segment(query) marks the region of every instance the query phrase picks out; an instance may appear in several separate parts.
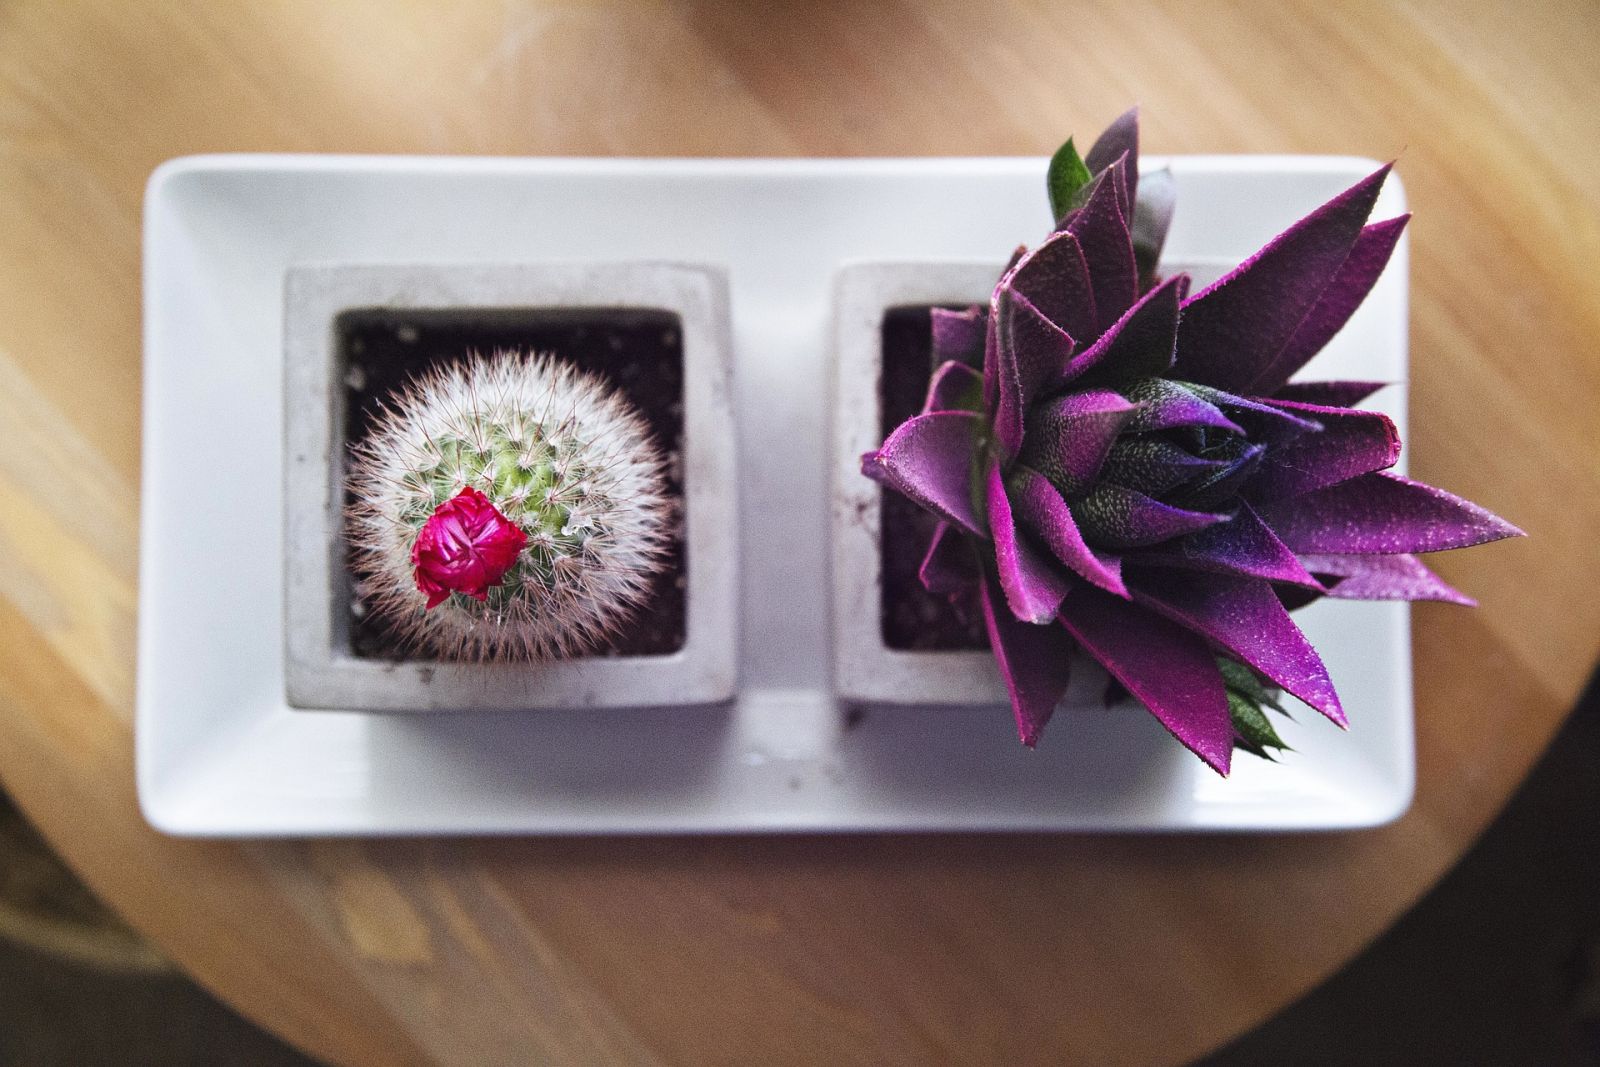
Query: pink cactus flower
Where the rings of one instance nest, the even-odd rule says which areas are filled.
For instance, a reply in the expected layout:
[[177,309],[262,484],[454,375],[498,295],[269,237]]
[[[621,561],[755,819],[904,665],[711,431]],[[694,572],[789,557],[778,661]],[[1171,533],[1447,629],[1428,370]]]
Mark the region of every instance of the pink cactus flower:
[[528,542],[525,532],[505,517],[482,492],[469,486],[439,506],[423,526],[411,550],[417,589],[426,595],[429,610],[444,602],[452,592],[459,592],[482,602],[487,599],[489,589],[499,584]]

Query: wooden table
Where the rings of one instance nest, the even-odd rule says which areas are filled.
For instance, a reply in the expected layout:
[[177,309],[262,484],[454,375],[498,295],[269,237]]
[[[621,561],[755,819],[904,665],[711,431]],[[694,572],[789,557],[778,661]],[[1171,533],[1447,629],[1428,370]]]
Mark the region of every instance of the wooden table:
[[[208,987],[288,1040],[338,1063],[701,1062],[1179,1062],[1267,1017],[1348,959],[1423,893],[1497,812],[1564,715],[1596,657],[1600,528],[1600,226],[1597,221],[1600,8],[1592,4],[1180,4],[1091,12],[1044,4],[399,4],[19,3],[0,5],[0,777],[88,881]],[[167,156],[220,150],[436,153],[821,155],[1047,153],[1066,132],[1091,135],[1133,99],[1144,104],[1150,152],[1331,152],[1396,157],[1414,207],[1412,469],[1521,523],[1533,537],[1443,558],[1438,569],[1482,600],[1482,611],[1421,605],[1414,616],[1421,789],[1407,818],[1375,832],[1261,838],[900,838],[224,844],[168,840],[147,829],[134,806],[132,753],[139,447],[139,212],[144,177]]]

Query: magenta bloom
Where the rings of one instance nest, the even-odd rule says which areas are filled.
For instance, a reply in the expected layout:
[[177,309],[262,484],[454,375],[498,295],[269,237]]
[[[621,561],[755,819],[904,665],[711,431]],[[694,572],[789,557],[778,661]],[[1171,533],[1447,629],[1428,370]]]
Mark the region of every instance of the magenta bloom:
[[1347,718],[1323,664],[1286,609],[1319,597],[1470,601],[1430,572],[1414,555],[1519,535],[1519,530],[1468,501],[1389,473],[1401,446],[1389,418],[1353,407],[1381,385],[1364,382],[1289,383],[1289,379],[1339,330],[1376,282],[1407,220],[1366,221],[1389,169],[1385,166],[1290,228],[1217,283],[1191,296],[1187,274],[1160,280],[1153,269],[1172,209],[1168,185],[1138,201],[1137,116],[1131,111],[1105,132],[1081,165],[1067,147],[1066,185],[1057,189],[1059,154],[1050,174],[1058,228],[1037,248],[1020,252],[998,282],[988,307],[932,312],[935,369],[925,408],[862,460],[864,473],[897,489],[941,519],[922,566],[922,581],[934,593],[976,592],[1024,744],[1033,746],[1065,689],[1075,647],[1095,658],[1184,744],[1220,773],[1227,773],[1238,730],[1223,669],[1240,664],[1343,726]]
[[417,589],[427,596],[427,609],[442,603],[453,592],[460,592],[479,601],[487,600],[488,590],[499,583],[527,543],[527,534],[500,512],[482,492],[469,486],[437,507],[420,531],[411,551]]

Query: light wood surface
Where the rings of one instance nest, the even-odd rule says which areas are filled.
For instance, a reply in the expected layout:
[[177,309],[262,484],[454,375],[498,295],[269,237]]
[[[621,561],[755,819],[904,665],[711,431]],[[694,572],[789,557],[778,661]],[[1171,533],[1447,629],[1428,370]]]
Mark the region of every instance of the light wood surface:
[[[1404,4],[1173,3],[1168,5],[771,3],[91,3],[14,0],[0,5],[0,779],[89,882],[206,985],[285,1038],[338,1064],[1184,1062],[1266,1017],[1356,953],[1432,884],[1499,809],[1558,724],[1595,660],[1600,624],[1600,295],[1598,7],[1592,3]],[[1396,825],[1366,833],[1259,838],[902,838],[221,844],[162,839],[137,814],[131,776],[139,436],[139,218],[143,179],[165,157],[220,150],[536,154],[824,155],[1046,153],[1067,133],[1093,134],[1131,100],[1144,104],[1149,152],[1316,152],[1396,157],[1414,208],[1412,470],[1510,517],[1533,536],[1440,559],[1439,570],[1483,601],[1478,612],[1422,605],[1414,615],[1420,786],[1414,810]]]

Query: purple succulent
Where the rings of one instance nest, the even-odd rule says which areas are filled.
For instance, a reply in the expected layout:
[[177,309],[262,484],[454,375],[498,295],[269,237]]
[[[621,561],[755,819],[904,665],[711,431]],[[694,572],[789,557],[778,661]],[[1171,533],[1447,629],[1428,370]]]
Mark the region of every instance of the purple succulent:
[[1058,226],[1038,248],[1018,251],[985,307],[931,312],[935,369],[924,408],[863,459],[863,472],[903,493],[940,519],[919,574],[930,591],[958,598],[976,595],[1024,744],[1033,746],[1065,690],[1073,649],[1086,651],[1204,762],[1226,775],[1234,747],[1282,746],[1259,713],[1279,687],[1344,727],[1346,714],[1319,656],[1287,611],[1318,597],[1472,602],[1428,570],[1414,554],[1464,547],[1519,534],[1516,528],[1464,499],[1390,473],[1401,444],[1387,416],[1354,408],[1381,383],[1289,381],[1359,307],[1390,257],[1407,217],[1366,223],[1389,167],[1380,169],[1292,226],[1219,281],[1192,295],[1187,274],[1159,279],[1154,267],[1171,215],[1170,181],[1152,174],[1140,199],[1136,112],[1128,112],[1079,160],[1070,141],[1052,161],[1049,184]]

